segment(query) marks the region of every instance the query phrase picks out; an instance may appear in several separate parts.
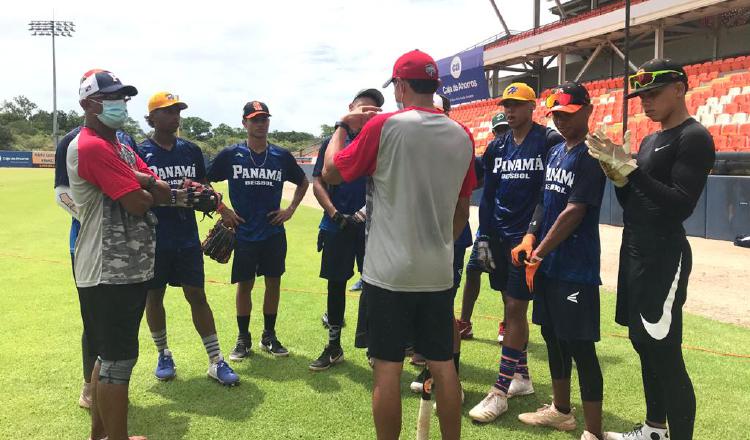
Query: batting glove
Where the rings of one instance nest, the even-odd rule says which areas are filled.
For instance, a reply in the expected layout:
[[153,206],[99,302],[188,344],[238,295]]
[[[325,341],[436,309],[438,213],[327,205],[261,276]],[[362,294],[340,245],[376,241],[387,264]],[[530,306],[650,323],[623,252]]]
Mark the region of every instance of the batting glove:
[[525,258],[520,258],[522,254],[531,255],[535,244],[536,238],[534,234],[525,234],[522,240],[522,242],[511,250],[512,263],[518,267],[522,266]]
[[480,268],[485,272],[489,273],[493,271],[496,267],[489,243],[489,238],[486,236],[481,236],[477,238],[475,245],[477,250],[477,258]]
[[630,131],[625,132],[623,145],[615,144],[600,128],[592,134],[587,135],[588,153],[600,162],[609,165],[617,174],[618,180],[622,181],[622,178],[626,177],[637,168],[636,161],[631,157],[630,142]]

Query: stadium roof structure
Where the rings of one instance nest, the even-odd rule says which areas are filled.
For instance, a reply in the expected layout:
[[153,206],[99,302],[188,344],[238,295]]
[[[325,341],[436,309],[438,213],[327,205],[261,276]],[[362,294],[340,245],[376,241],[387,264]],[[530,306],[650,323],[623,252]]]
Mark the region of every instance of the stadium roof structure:
[[[556,8],[562,18],[558,21],[513,35],[504,34],[500,39],[485,45],[484,62],[486,71],[493,71],[496,80],[499,69],[534,74],[547,67],[557,58],[559,84],[567,80],[565,54],[578,54],[588,58],[586,63],[575,78],[579,80],[602,49],[608,46],[623,59],[623,54],[618,45],[625,37],[624,1],[607,1],[587,0],[575,0],[565,3],[554,0]],[[631,0],[630,47],[639,42],[649,41],[653,43],[655,57],[663,56],[666,28],[671,33],[682,35],[706,31],[688,23],[737,9],[750,7],[750,0]],[[537,25],[540,0],[533,0]],[[590,9],[584,12],[583,7],[588,4]],[[496,12],[503,23],[500,13],[495,6]],[[630,62],[631,69],[635,70],[635,66]]]

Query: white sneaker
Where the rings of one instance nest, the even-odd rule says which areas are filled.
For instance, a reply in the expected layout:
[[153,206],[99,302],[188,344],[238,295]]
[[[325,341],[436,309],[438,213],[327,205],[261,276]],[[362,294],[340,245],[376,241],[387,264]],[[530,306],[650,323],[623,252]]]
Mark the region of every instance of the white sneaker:
[[605,440],[665,440],[669,439],[668,430],[665,428],[658,428],[652,427],[644,423],[643,425],[636,425],[632,431],[623,433],[605,432],[604,435]]
[[528,379],[523,378],[521,374],[516,373],[513,378],[509,387],[507,395],[509,399],[516,396],[523,396],[533,394],[534,390],[532,382],[530,378]]
[[532,413],[523,413],[518,415],[518,419],[525,424],[533,426],[548,426],[561,431],[570,431],[576,429],[576,422],[573,407],[567,415],[561,412],[553,405],[546,405]]
[[78,403],[81,408],[90,409],[92,402],[92,384],[84,382],[79,399]]
[[599,440],[595,435],[585,430],[584,430],[580,439],[581,440]]
[[508,407],[506,394],[493,386],[485,398],[473,408],[470,410],[469,415],[474,421],[485,423],[491,422],[506,411]]

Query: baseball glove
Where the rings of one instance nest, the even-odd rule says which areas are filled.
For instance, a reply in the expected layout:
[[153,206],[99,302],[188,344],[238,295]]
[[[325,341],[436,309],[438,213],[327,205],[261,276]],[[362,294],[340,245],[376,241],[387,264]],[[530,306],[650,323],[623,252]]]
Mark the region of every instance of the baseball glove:
[[235,245],[235,231],[224,225],[220,219],[213,228],[209,232],[206,238],[202,243],[202,249],[204,254],[214,260],[223,264],[228,262],[230,258]]
[[212,219],[211,213],[217,211],[222,199],[222,195],[209,186],[193,181],[189,179],[185,179],[181,188],[187,191],[187,195],[186,206],[202,213]]

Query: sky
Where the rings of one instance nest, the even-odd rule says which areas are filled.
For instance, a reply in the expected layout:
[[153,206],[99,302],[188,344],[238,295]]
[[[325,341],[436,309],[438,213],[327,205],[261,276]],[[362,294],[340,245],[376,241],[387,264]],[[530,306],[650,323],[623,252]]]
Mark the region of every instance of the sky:
[[[27,0],[5,9],[0,19],[0,54],[4,67],[0,71],[0,102],[22,94],[47,111],[52,111],[52,62],[51,37],[30,36],[28,21],[53,18],[74,21],[77,30],[72,38],[56,38],[58,110],[80,110],[77,93],[80,76],[92,67],[113,71],[124,83],[136,86],[140,92],[129,104],[129,114],[142,125],[149,96],[161,90],[178,94],[189,106],[181,115],[201,117],[216,126],[221,122],[240,127],[242,106],[249,100],[260,100],[268,104],[272,116],[271,129],[305,131],[318,135],[322,124],[332,125],[345,111],[358,89],[381,86],[390,76],[395,59],[416,47],[438,59],[448,57],[502,31],[489,0],[398,0],[358,1],[320,0],[257,1],[146,1],[98,2]],[[532,3],[526,0],[496,0],[510,30],[523,30],[532,28]],[[383,91],[386,98],[385,110],[395,110],[392,88]],[[552,3],[543,0],[542,23],[554,20],[547,10]]]

